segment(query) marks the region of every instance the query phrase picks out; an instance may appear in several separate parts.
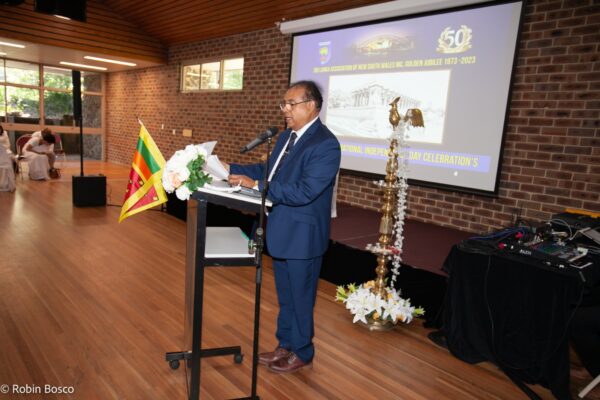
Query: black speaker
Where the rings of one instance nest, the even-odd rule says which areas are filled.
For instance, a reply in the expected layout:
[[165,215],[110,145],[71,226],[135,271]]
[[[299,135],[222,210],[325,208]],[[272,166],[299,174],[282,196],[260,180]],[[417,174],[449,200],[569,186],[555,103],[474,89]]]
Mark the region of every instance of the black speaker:
[[54,15],[58,15],[83,22],[86,22],[86,0],[35,0],[34,11]]
[[82,113],[81,88],[81,75],[80,71],[72,70],[73,92],[73,114],[74,118],[77,122],[78,126]]
[[101,175],[88,175],[86,176],[73,176],[72,185],[72,191],[73,205],[77,207],[98,206],[106,206],[106,177]]

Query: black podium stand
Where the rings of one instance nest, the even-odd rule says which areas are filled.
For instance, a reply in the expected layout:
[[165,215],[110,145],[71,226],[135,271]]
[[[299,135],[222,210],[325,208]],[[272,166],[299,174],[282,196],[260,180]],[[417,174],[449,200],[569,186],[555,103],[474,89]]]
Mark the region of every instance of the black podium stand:
[[219,205],[245,212],[259,213],[262,200],[236,193],[226,193],[203,188],[193,194],[188,202],[187,215],[186,280],[185,342],[186,350],[166,354],[166,359],[173,369],[179,368],[179,360],[185,360],[191,374],[189,381],[189,400],[198,400],[200,396],[200,382],[201,358],[228,355],[232,355],[236,363],[241,363],[243,359],[240,346],[205,349],[201,349],[204,275],[204,268],[216,266],[227,267],[256,267],[256,282],[251,395],[242,399],[259,399],[256,393],[260,310],[260,296],[262,276],[262,258],[260,254],[248,249],[248,245],[239,228],[218,228],[206,227],[207,207],[208,203]]

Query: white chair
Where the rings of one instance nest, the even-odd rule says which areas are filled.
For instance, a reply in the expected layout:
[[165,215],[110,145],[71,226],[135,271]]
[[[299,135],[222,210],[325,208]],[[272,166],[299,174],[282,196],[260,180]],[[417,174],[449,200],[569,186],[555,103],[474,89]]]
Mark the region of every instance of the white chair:
[[26,134],[19,137],[16,141],[16,146],[17,152],[16,159],[19,172],[22,182],[23,180],[23,165],[28,163],[24,160],[23,152],[23,148],[32,136],[31,134]]
[[15,179],[15,175],[12,162],[4,146],[0,146],[0,191],[7,191],[12,192],[16,189]]
[[578,393],[578,398],[583,398],[600,383],[600,375],[599,375],[594,379],[585,387]]

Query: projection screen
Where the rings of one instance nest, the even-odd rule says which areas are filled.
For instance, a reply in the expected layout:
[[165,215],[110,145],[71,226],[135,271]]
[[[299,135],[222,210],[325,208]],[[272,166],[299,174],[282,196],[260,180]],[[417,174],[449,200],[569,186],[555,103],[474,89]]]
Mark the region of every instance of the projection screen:
[[411,109],[421,109],[425,127],[410,127],[406,130],[409,177],[412,183],[446,187],[469,192],[496,193],[512,72],[514,68],[516,48],[522,9],[522,1],[501,3],[487,3],[483,5],[352,26],[298,34],[293,37],[292,62],[290,78],[292,82],[304,79],[315,80],[323,90],[324,104],[320,118],[338,138],[342,147],[342,168],[353,172],[384,175],[392,126],[388,123],[389,103],[399,96],[398,109],[403,116]]

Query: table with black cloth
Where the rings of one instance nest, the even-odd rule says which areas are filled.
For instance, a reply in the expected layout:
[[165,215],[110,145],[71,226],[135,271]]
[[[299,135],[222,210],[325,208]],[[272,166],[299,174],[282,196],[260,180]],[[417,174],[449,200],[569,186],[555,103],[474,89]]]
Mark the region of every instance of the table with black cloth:
[[475,244],[471,239],[453,247],[446,260],[444,267],[449,275],[442,317],[442,329],[449,351],[461,360],[471,363],[490,361],[494,363],[529,396],[535,398],[535,394],[522,383],[540,384],[550,389],[558,399],[569,399],[569,352],[568,337],[569,323],[587,291],[600,282],[600,267],[597,263],[584,269],[551,267],[534,258]]

